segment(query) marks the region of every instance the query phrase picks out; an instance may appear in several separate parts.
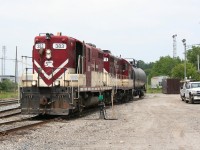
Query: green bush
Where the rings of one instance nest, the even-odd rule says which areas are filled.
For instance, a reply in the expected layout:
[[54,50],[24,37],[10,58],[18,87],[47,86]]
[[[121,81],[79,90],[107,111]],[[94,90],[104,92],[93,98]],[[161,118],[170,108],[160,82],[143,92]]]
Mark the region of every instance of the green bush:
[[147,93],[162,93],[162,88],[156,87],[158,88],[152,88],[151,89],[150,84],[147,89]]
[[7,80],[2,80],[4,81],[0,82],[0,91],[8,92],[15,91],[17,88],[17,84],[16,84],[10,80],[9,79],[5,79]]

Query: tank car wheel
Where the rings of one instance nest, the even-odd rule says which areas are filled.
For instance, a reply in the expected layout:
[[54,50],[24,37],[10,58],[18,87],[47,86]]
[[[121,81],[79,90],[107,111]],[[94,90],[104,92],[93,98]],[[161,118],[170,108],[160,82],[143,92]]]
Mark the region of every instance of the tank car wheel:
[[80,99],[79,100],[77,104],[77,107],[79,115],[81,116],[82,113],[84,109],[83,102],[82,98]]
[[145,95],[144,94],[141,90],[139,93],[139,98],[141,98]]
[[127,103],[129,100],[129,96],[126,94],[125,93],[123,100],[124,98],[124,102]]

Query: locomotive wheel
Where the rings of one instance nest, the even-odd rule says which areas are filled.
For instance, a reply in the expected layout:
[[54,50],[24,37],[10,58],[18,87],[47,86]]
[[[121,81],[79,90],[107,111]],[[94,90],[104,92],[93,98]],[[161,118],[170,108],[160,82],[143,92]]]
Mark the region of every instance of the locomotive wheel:
[[77,104],[77,108],[79,113],[79,115],[81,115],[84,109],[83,103],[83,99],[81,98],[80,98]]

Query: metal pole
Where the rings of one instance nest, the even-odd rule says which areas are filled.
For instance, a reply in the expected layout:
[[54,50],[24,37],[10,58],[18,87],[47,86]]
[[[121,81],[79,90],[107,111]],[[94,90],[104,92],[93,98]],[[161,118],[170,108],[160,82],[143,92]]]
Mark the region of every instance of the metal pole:
[[198,72],[199,70],[199,55],[197,55],[197,60]]
[[187,58],[186,49],[186,43],[184,44],[185,52],[185,69],[184,73],[185,81],[187,77],[186,68],[186,56]]
[[17,62],[18,64],[17,59],[17,45],[16,47],[16,52],[15,65],[15,85],[17,82],[17,77],[18,79],[17,75],[18,77],[17,71],[18,73],[18,66]]
[[177,35],[176,34],[172,36],[173,40],[173,58],[176,58],[177,56],[176,43],[176,39]]
[[184,46],[185,56],[184,69],[184,79],[185,81],[187,77],[186,72],[186,56],[187,58],[186,54],[187,56],[186,51],[186,39],[183,39],[182,41]]

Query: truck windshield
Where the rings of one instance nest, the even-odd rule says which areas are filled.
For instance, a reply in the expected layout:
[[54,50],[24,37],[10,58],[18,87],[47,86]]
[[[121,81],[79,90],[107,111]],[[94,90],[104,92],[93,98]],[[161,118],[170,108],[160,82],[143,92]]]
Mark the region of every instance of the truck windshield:
[[200,83],[192,83],[191,86],[191,88],[196,88],[200,87]]

